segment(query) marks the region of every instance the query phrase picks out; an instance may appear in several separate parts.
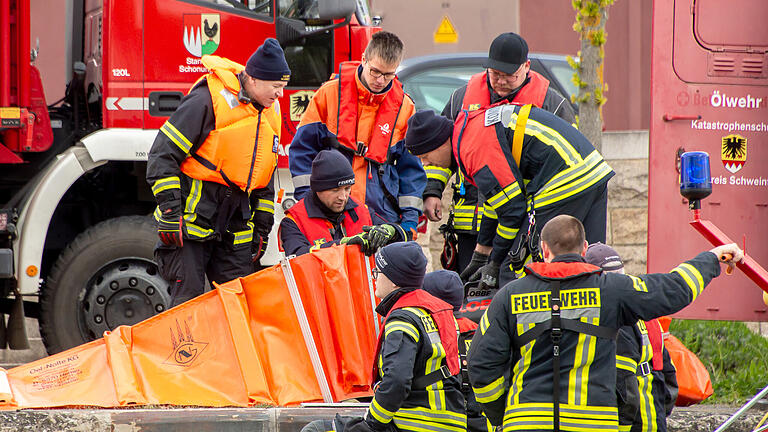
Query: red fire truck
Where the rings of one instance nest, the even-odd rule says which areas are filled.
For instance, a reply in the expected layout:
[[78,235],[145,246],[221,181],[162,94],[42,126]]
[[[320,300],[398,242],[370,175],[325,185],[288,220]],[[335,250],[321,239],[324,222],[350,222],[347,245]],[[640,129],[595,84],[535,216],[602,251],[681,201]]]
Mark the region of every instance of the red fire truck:
[[[701,219],[708,219],[729,237],[740,244],[745,243],[745,251],[764,267],[768,264],[768,123],[768,29],[764,23],[768,7],[762,0],[736,0],[726,3],[712,0],[654,1],[651,106],[648,235],[648,269],[652,272],[669,271],[669,266],[712,246],[700,235],[686,224],[693,218],[687,202],[678,194],[679,158],[684,151],[705,151],[710,155],[713,194],[701,202]],[[676,316],[685,318],[752,321],[768,321],[768,309],[761,300],[761,290],[740,271],[731,277],[720,277],[690,306]]]
[[[336,69],[340,61],[359,59],[373,32],[366,1],[342,0],[79,0],[50,4],[69,14],[72,28],[71,57],[67,66],[73,72],[63,100],[56,102],[46,100],[30,42],[30,0],[0,0],[0,209],[0,304],[2,313],[10,313],[9,328],[23,329],[23,315],[38,317],[42,338],[50,354],[84,343],[121,324],[133,324],[167,308],[168,291],[152,260],[156,235],[150,215],[156,203],[145,180],[146,157],[158,129],[177,106],[193,82],[206,71],[199,58],[211,53],[243,62],[266,37],[276,37],[282,45],[293,74],[282,103],[283,127],[277,188],[293,189],[287,169],[287,146],[314,91]],[[27,344],[24,332],[8,331],[10,348],[24,348]],[[271,241],[268,256],[276,263],[276,241]],[[282,217],[282,209],[278,208],[276,221]]]

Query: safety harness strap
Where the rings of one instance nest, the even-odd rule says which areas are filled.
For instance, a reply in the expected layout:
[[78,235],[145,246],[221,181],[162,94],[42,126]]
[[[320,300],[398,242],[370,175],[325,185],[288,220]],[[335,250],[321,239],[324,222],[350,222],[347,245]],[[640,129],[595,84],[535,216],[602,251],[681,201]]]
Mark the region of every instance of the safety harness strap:
[[441,368],[428,374],[413,379],[411,389],[424,389],[431,385],[436,383],[444,379],[451,377],[450,369],[444,364]]
[[[608,327],[595,325],[578,320],[564,318],[560,318],[561,330],[568,330],[593,336],[598,337],[615,340],[618,332],[617,329]],[[546,332],[552,329],[552,319],[538,324],[532,329],[515,338],[520,347],[525,345],[536,339]]]
[[551,331],[550,335],[553,347],[553,432],[559,432],[559,401],[560,379],[560,343],[562,335],[561,320],[560,311],[561,313],[561,304],[559,292],[560,284],[560,280],[554,280],[550,282],[550,290],[551,296],[550,300],[551,310]]

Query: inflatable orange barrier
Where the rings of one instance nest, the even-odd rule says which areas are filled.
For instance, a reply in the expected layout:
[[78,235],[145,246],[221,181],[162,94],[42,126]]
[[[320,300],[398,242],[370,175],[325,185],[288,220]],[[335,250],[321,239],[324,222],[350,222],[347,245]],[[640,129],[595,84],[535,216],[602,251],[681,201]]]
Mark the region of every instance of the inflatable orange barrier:
[[96,341],[0,373],[0,408],[10,409],[73,406],[79,405],[109,407],[149,404],[216,406],[248,406],[263,404],[286,406],[315,401],[333,402],[372,394],[369,381],[379,323],[374,311],[376,305],[370,273],[371,259],[364,257],[357,246],[338,246],[283,261],[278,265],[220,285],[214,290],[133,326],[122,326]]

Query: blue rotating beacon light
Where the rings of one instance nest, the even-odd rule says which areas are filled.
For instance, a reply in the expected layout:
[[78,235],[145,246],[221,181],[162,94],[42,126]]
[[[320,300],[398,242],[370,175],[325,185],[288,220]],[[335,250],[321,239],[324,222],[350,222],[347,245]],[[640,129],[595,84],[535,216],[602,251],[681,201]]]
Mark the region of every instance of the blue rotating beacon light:
[[712,193],[712,187],[710,171],[709,156],[706,152],[697,151],[683,153],[680,158],[680,194],[689,201],[689,209],[698,211],[701,207],[700,200],[708,196]]

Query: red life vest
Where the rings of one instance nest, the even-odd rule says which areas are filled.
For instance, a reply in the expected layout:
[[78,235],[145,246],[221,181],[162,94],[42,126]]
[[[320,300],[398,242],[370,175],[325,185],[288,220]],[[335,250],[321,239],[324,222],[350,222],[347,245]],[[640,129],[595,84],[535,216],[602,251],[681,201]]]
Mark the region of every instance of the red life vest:
[[[385,323],[393,311],[408,307],[415,307],[424,309],[429,313],[438,329],[441,342],[446,354],[446,362],[452,376],[460,373],[459,357],[457,332],[457,326],[456,321],[453,316],[453,307],[447,303],[435,297],[420,288],[403,295],[390,310],[385,319]],[[380,352],[384,341],[384,330],[385,326],[381,326],[377,344],[377,350],[374,359],[378,358]],[[375,359],[372,373],[372,383],[378,379],[378,362]]]
[[459,332],[461,333],[472,332],[476,330],[479,324],[465,317],[457,318],[457,322],[459,326]]
[[[550,82],[537,72],[530,70],[528,75],[530,79],[528,83],[518,90],[511,102],[517,104],[532,104],[537,107],[541,108],[545,99]],[[467,86],[466,91],[462,103],[462,109],[472,111],[491,105],[490,94],[487,82],[487,71],[471,76]]]
[[[319,245],[333,240],[330,230],[333,225],[326,218],[310,217],[307,212],[304,199],[302,199],[286,211],[286,216],[295,222],[301,231],[312,245]],[[370,215],[365,206],[358,206],[347,211],[342,223],[342,227],[346,236],[358,234],[362,232],[363,225],[372,225],[372,221]]]
[[339,104],[336,135],[339,142],[344,146],[367,159],[380,164],[387,163],[388,150],[391,145],[400,110],[403,104],[405,96],[402,85],[397,78],[393,79],[391,87],[387,92],[383,101],[379,106],[371,135],[368,143],[358,142],[357,136],[358,118],[358,90],[355,76],[361,62],[342,62],[339,67]]
[[[485,108],[470,112],[460,112],[455,123],[452,142],[455,159],[459,162],[459,166],[467,181],[476,186],[474,178],[475,174],[484,167],[488,167],[502,189],[517,181],[508,163],[498,163],[508,160],[497,137],[496,128],[492,125],[485,127],[483,119]],[[480,191],[485,194],[490,191]]]
[[645,323],[653,353],[652,362],[653,370],[659,371],[663,370],[663,351],[664,347],[663,342],[663,331],[657,318],[646,322]]

